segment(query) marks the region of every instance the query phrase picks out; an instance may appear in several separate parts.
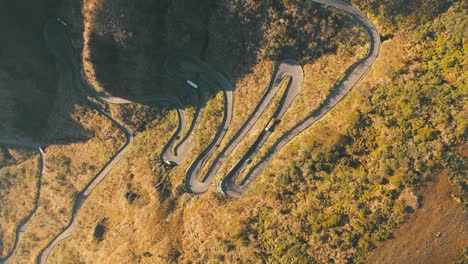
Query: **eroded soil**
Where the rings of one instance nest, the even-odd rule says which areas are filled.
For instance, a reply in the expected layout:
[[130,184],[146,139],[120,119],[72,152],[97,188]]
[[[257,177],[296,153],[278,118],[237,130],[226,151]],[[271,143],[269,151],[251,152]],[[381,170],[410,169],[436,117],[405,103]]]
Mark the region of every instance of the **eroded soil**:
[[394,233],[394,238],[387,241],[378,246],[369,256],[368,263],[448,263],[459,260],[464,247],[468,245],[468,212],[464,206],[451,199],[454,189],[448,180],[447,175],[441,173],[431,182],[423,192],[422,208],[417,211],[398,229]]

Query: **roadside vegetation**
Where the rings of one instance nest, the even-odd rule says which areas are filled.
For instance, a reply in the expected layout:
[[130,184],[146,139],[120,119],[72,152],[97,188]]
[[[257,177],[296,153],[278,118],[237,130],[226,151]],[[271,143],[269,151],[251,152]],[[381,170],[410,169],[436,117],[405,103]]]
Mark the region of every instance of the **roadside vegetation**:
[[[181,166],[169,170],[162,165],[159,156],[163,147],[172,135],[177,125],[175,111],[170,111],[171,115],[166,115],[153,126],[147,126],[136,136],[134,145],[128,154],[116,167],[108,178],[93,193],[83,208],[83,212],[78,215],[79,231],[65,243],[60,244],[52,253],[50,261],[59,263],[67,255],[100,262],[115,260],[133,262],[133,258],[129,252],[133,251],[138,252],[136,258],[153,262],[167,262],[180,256],[183,252],[182,247],[192,243],[190,239],[185,241],[179,240],[185,233],[191,231],[179,227],[185,222],[184,204],[191,203],[191,195],[186,193],[184,182],[186,166]],[[253,72],[236,80],[235,76],[249,68],[249,64],[245,64],[246,69],[229,68],[237,62],[225,59],[220,69],[230,69],[227,74],[236,84],[235,95],[235,110],[233,122],[228,132],[227,138],[232,137],[253,110],[267,88],[275,62],[260,59]],[[204,143],[198,139],[203,135],[211,137],[217,129],[222,117],[222,95],[219,91],[216,97],[211,99],[207,106],[200,128],[195,133],[193,143],[194,148],[187,159],[188,165],[208,142]],[[142,106],[112,106],[110,111],[131,127],[135,127],[135,120],[141,118],[137,115],[126,113],[131,109],[145,109],[145,115],[152,110]],[[116,249],[116,239],[123,236],[132,237]],[[362,32],[348,42],[350,47],[366,40],[358,38]],[[207,58],[217,59],[214,52],[220,51],[220,46],[207,53]],[[342,23],[354,27],[350,19],[338,14],[338,19],[344,19]],[[332,72],[340,70],[340,62],[331,63]],[[345,51],[345,46],[341,43],[339,49]],[[313,91],[312,84],[305,91]],[[213,195],[208,195],[207,199],[213,199]],[[105,232],[95,232],[96,228]],[[337,37],[334,41],[338,43],[340,41]],[[276,56],[282,56],[278,50]],[[324,81],[331,84],[335,81]],[[332,49],[326,52],[334,53]],[[258,57],[253,53],[253,59]],[[134,240],[137,236],[142,239]],[[246,55],[246,59],[252,59]],[[113,204],[112,208],[107,205]]]
[[[83,48],[82,60],[85,74],[96,89],[120,96],[145,95],[149,94],[158,95],[174,92],[181,97],[189,92],[175,86],[163,76],[165,72],[163,64],[167,54],[185,54],[203,58],[220,71],[228,73],[234,81],[240,80],[254,68],[261,60],[276,60],[289,57],[298,59],[303,65],[326,53],[334,53],[342,45],[352,39],[354,42],[357,28],[353,20],[343,18],[343,14],[312,2],[296,1],[242,1],[224,0],[220,1],[206,0],[196,2],[174,1],[165,0],[157,2],[145,1],[137,3],[123,1],[95,0],[85,0],[82,9],[84,28],[76,26],[71,30],[75,32],[85,31],[83,35],[73,33],[74,43],[82,42]],[[365,43],[362,38],[359,43]]]
[[39,164],[38,160],[39,156],[34,150],[18,149],[4,147],[0,147],[0,258],[5,257],[8,252],[12,249],[15,238],[15,234],[16,228],[23,219],[30,213],[34,206],[35,199],[37,192],[37,183],[39,179]]
[[[396,1],[368,2],[355,0],[355,4],[367,13],[378,25],[385,38],[379,58],[369,73],[334,110],[278,153],[269,168],[242,198],[229,200],[213,192],[198,197],[186,192],[184,182],[186,167],[208,142],[200,139],[214,135],[222,117],[222,96],[217,92],[208,103],[203,122],[193,138],[195,149],[190,153],[185,166],[166,168],[158,158],[177,126],[175,111],[145,105],[111,106],[111,113],[137,133],[132,148],[91,195],[77,216],[77,225],[73,235],[54,249],[49,259],[50,263],[176,263],[262,262],[283,263],[364,263],[368,252],[392,236],[394,230],[419,208],[419,197],[428,182],[446,173],[452,185],[451,198],[465,208],[467,200],[466,90],[466,9],[465,2],[456,2],[447,10],[447,1],[413,1],[411,5]],[[209,17],[188,25],[192,18],[186,14],[193,6],[185,1],[128,3],[88,0],[84,4],[85,36],[83,62],[89,78],[95,80],[96,88],[117,94],[143,94],[148,81],[155,87],[157,77],[148,72],[162,72],[160,67],[149,62],[161,63],[163,54],[169,51],[165,45],[184,51],[190,44],[187,54],[201,56],[229,75],[236,84],[234,119],[226,137],[230,139],[256,106],[268,84],[275,60],[287,56],[295,57],[304,65],[305,79],[301,94],[267,143],[265,149],[285,130],[318,107],[349,66],[363,56],[368,43],[362,29],[337,11],[301,1],[230,1],[197,3],[193,17],[206,8]],[[74,140],[63,145],[48,147],[40,211],[27,228],[15,258],[15,262],[32,262],[37,253],[68,221],[75,196],[123,143],[123,135],[100,115],[77,104],[61,101],[55,107],[73,115],[61,119],[61,111],[51,116],[51,137],[63,134]],[[157,41],[162,31],[167,33],[168,42],[150,57],[145,55],[156,43],[142,43],[152,33]],[[108,54],[96,59],[93,55],[108,45],[117,45],[110,50],[119,61],[105,61],[113,57]],[[148,22],[168,29],[156,32],[135,25]],[[99,28],[104,18],[119,19],[112,28]],[[115,74],[130,68],[134,69],[146,68],[147,79],[131,70],[122,75]],[[235,160],[226,161],[214,183],[219,179]],[[267,121],[266,116],[253,130],[252,139]],[[141,12],[141,22],[136,15],[143,9],[156,8],[159,13]],[[155,19],[156,14],[167,14],[167,20]],[[172,20],[178,16],[186,15],[179,24]],[[138,61],[127,61],[130,56]]]
[[437,17],[440,12],[447,9],[452,4],[457,2],[466,7],[466,1],[440,0],[424,0],[402,1],[384,0],[380,1],[364,0],[351,0],[349,2],[365,12],[366,15],[371,18],[378,28],[380,33],[386,38],[391,38],[396,33],[402,29],[415,29],[415,27],[432,21]]
[[[132,147],[127,154],[115,167],[105,181],[98,186],[88,199],[77,219],[77,232],[64,243],[59,244],[49,257],[51,263],[61,263],[65,256],[75,256],[71,259],[79,258],[95,262],[104,262],[114,259],[119,262],[132,262],[133,257],[128,254],[132,249],[139,253],[137,258],[159,259],[154,244],[168,231],[167,226],[154,223],[160,223],[173,212],[178,203],[177,194],[173,193],[177,187],[170,177],[175,176],[180,184],[184,175],[184,170],[181,166],[170,170],[166,169],[160,160],[161,151],[172,135],[177,125],[177,119],[174,110],[173,114],[164,116],[153,126],[137,134]],[[116,249],[114,241],[123,237],[129,238]],[[105,227],[99,236],[95,233],[96,228],[101,225]],[[175,231],[175,224],[170,229]],[[160,241],[164,244],[168,241]],[[120,250],[124,250],[123,256]],[[114,205],[109,207],[109,203]],[[163,248],[166,253],[167,248]]]
[[[138,104],[134,104],[122,105],[110,105],[110,111],[113,117],[120,122],[126,124],[126,127],[131,131],[136,134],[149,129],[153,128],[160,120],[164,116],[169,115],[168,104],[154,105]],[[175,114],[174,120],[178,119],[177,118],[177,114]],[[175,127],[177,127],[177,123],[175,123]],[[176,112],[175,110],[172,112]]]
[[417,193],[426,182],[439,175],[438,171],[445,170],[456,189],[451,193],[455,200],[466,205],[466,161],[466,97],[468,93],[464,71],[466,67],[466,46],[462,43],[465,36],[463,17],[467,13],[459,7],[453,8],[432,23],[422,25],[412,32],[402,32],[383,44],[380,58],[367,77],[337,109],[284,150],[272,165],[265,177],[258,181],[250,195],[262,195],[271,203],[260,211],[245,219],[245,226],[240,230],[255,230],[248,240],[262,249],[268,261],[289,261],[300,259],[309,262],[312,255],[319,262],[326,262],[330,259],[340,262],[364,262],[366,252],[372,249],[376,243],[391,238],[391,230],[406,219],[408,213],[416,209],[404,193],[407,189]]
[[[125,139],[123,134],[108,120],[95,111],[84,105],[82,99],[76,95],[75,91],[70,89],[73,85],[67,75],[62,74],[58,86],[58,92],[59,96],[52,107],[53,111],[49,118],[49,123],[46,141],[52,141],[56,143],[45,148],[44,172],[42,178],[42,187],[38,210],[25,229],[14,256],[11,261],[15,263],[33,263],[40,250],[66,225],[70,217],[71,210],[76,196],[123,144]],[[19,201],[23,200],[29,206],[33,206],[33,201],[26,202],[30,196],[35,194],[32,188],[26,195],[16,197]],[[35,179],[37,173],[33,172],[24,177]],[[19,188],[23,190],[23,186],[19,183],[10,188]],[[35,184],[36,180],[30,180],[29,184]]]

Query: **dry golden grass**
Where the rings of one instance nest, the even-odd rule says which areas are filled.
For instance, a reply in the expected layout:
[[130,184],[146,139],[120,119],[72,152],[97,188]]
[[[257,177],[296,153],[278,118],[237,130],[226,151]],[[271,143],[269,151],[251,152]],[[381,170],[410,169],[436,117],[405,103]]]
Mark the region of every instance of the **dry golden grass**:
[[[64,256],[70,254],[77,254],[78,250],[82,259],[95,262],[115,261],[119,263],[132,263],[133,255],[128,253],[132,251],[140,255],[147,251],[154,255],[150,260],[159,259],[157,247],[165,243],[160,237],[166,232],[165,225],[158,225],[167,215],[170,205],[164,199],[163,194],[157,192],[155,187],[167,177],[167,171],[159,165],[159,154],[173,132],[173,124],[175,120],[175,116],[166,117],[154,127],[139,134],[135,139],[134,144],[125,158],[120,162],[107,178],[91,195],[77,218],[78,228],[73,236],[64,243],[60,244],[50,257],[51,263],[60,263]],[[94,228],[102,219],[106,219],[106,231],[103,242],[97,242],[93,237]],[[138,193],[139,197],[131,204],[124,195],[128,192]],[[123,237],[127,237],[124,243],[115,244],[113,241],[119,240]],[[149,261],[145,263],[158,263]],[[108,207],[109,203],[114,206]]]
[[[346,98],[341,102],[321,120],[305,131],[283,148],[277,155],[265,172],[263,177],[259,177],[252,187],[253,190],[250,195],[258,188],[265,189],[263,186],[269,185],[273,176],[290,164],[295,162],[294,157],[299,157],[298,153],[303,153],[309,146],[317,144],[327,146],[331,146],[337,143],[340,139],[340,135],[345,133],[354,117],[354,110],[359,109],[363,111],[369,107],[360,99],[369,93],[372,86],[385,80],[386,75],[381,73],[379,70],[387,64],[385,57],[395,57],[390,55],[395,51],[393,45],[390,41],[384,43],[379,57],[372,68],[354,88]],[[347,56],[341,56],[333,55],[327,59],[325,58],[314,65],[309,65],[304,68],[305,72],[310,72],[305,74],[306,78],[303,85],[306,87],[308,82],[311,86],[318,82],[321,88],[318,92],[320,97],[324,98],[331,87],[335,82],[339,81],[344,71],[338,72],[331,70],[323,69],[324,65],[329,65],[323,61],[331,62],[337,67],[344,64],[349,66],[353,63],[352,59],[343,61],[339,58],[344,58]],[[354,62],[358,59],[364,50],[362,47],[354,56]],[[285,131],[284,123],[280,123],[276,131]],[[322,78],[325,72],[328,76],[328,87]],[[315,105],[316,109],[322,100],[318,100],[308,105]],[[288,111],[285,118],[293,113]],[[283,158],[288,157],[287,163]],[[277,133],[281,136],[282,132]],[[272,143],[269,138],[268,142]],[[300,96],[296,99],[300,100]]]
[[[310,202],[307,197],[296,204],[290,201],[280,201],[268,198],[268,190],[272,189],[276,176],[286,171],[288,167],[310,152],[311,146],[331,146],[337,144],[356,118],[356,109],[365,113],[370,107],[365,99],[376,84],[385,85],[391,80],[385,76],[393,73],[409,54],[404,52],[405,34],[384,43],[381,55],[372,69],[339,105],[319,122],[299,136],[278,153],[267,171],[252,185],[252,189],[240,199],[226,200],[211,192],[201,196],[184,193],[183,182],[187,166],[180,166],[168,171],[160,164],[159,155],[175,129],[176,120],[174,111],[168,116],[161,119],[158,123],[137,135],[134,144],[128,154],[116,167],[105,181],[94,191],[78,216],[75,234],[55,249],[49,259],[50,263],[74,263],[79,262],[114,263],[218,263],[261,262],[258,252],[264,245],[258,245],[257,238],[252,237],[256,230],[246,230],[251,216],[259,217],[259,211],[266,208],[277,221],[271,220],[272,225],[265,225],[263,232],[282,230],[278,223],[287,222],[288,217],[298,217],[302,209],[316,206],[320,210],[327,211],[331,209]],[[343,76],[347,68],[364,55],[367,47],[357,47],[351,52],[339,49],[337,54],[327,55],[304,67],[305,79],[301,94],[267,143],[265,150],[285,131],[318,107],[328,94],[330,90]],[[222,144],[221,149],[245,121],[260,99],[268,84],[273,66],[273,62],[261,62],[251,73],[238,82],[235,93],[235,109],[231,126]],[[346,255],[355,253],[356,249],[351,248],[341,251],[330,245],[315,244],[311,238],[309,248],[319,260],[325,262],[332,256],[337,262],[345,262]],[[193,143],[198,143],[219,125],[219,115],[211,123],[205,122],[196,133]],[[96,226],[104,221],[106,230],[101,241],[97,240],[93,234]],[[268,120],[267,114],[247,137],[253,140]],[[219,113],[221,97],[217,96],[209,104],[206,110]],[[236,160],[238,153],[224,163],[218,177],[223,176]],[[289,203],[291,212],[285,214],[276,209],[281,207],[280,202]],[[193,160],[206,142],[202,142],[199,149],[192,150],[186,164]],[[380,193],[386,188],[395,188],[391,185],[383,187],[372,185],[370,192]],[[328,190],[325,182],[313,181],[319,191]],[[127,193],[134,193],[138,196],[133,202],[128,198]],[[370,201],[370,209],[379,206],[378,202]],[[331,176],[319,171],[316,175],[325,178]],[[355,174],[348,177],[356,179],[362,176]],[[338,194],[332,198],[341,202]],[[246,143],[238,151],[248,147]],[[273,242],[280,242],[278,237]]]
[[[301,91],[292,106],[286,113],[282,120],[275,129],[275,131],[270,137],[252,163],[261,158],[264,153],[281,135],[319,107],[335,84],[344,76],[346,69],[364,55],[366,47],[360,47],[354,51],[342,50],[334,55],[328,55],[324,56],[313,63],[304,66],[304,82]],[[263,129],[268,122],[271,115],[277,105],[272,104],[265,114],[262,116],[239,146],[233,155],[227,158],[219,171],[217,178],[219,179],[223,178],[236,162],[247,150]],[[235,111],[234,116],[246,112],[239,108]],[[265,88],[269,81],[266,77],[264,83]],[[254,74],[245,78],[254,78]],[[235,127],[230,131],[238,131]],[[250,164],[247,168],[252,167]]]
[[248,198],[229,201],[222,200],[212,194],[202,196],[186,205],[183,221],[183,235],[180,239],[182,240],[181,255],[179,259],[181,263],[189,263],[193,262],[204,263],[238,263],[249,262],[254,263],[261,262],[258,256],[258,245],[254,244],[244,243],[239,239],[243,234],[249,236],[244,224],[248,217],[258,211],[270,204],[260,197],[256,197],[252,196]]
[[35,198],[37,194],[37,183],[39,179],[39,155],[33,151],[25,150],[18,151],[11,149],[6,151],[11,155],[16,157],[15,162],[6,166],[0,168],[0,183],[6,184],[0,188],[0,246],[0,257],[3,257],[12,249],[15,238],[15,232],[18,225],[24,218],[30,214],[34,207]]
[[[170,263],[175,256],[180,256],[179,260],[182,264],[190,260],[197,260],[208,263],[214,263],[222,261],[236,262],[248,259],[256,260],[254,245],[242,245],[228,239],[239,234],[243,229],[242,222],[252,212],[263,206],[262,197],[250,196],[246,199],[234,200],[227,204],[212,194],[203,195],[198,199],[188,194],[179,193],[177,186],[183,186],[186,166],[182,166],[166,171],[159,163],[159,154],[177,126],[175,112],[153,127],[138,134],[129,153],[116,167],[109,176],[93,193],[83,208],[77,219],[78,227],[73,236],[54,250],[49,259],[50,263],[59,263],[69,255],[86,262],[111,263],[133,263],[138,260],[144,263]],[[306,115],[305,106],[312,105],[318,106],[332,86],[344,73],[345,69],[341,66],[351,64],[362,54],[356,51],[356,55],[341,53],[337,55],[330,55],[314,64],[305,66],[305,81],[303,89],[291,111],[299,112],[293,117],[298,119]],[[235,110],[230,128],[221,148],[229,140],[245,121],[260,99],[268,85],[274,62],[261,62],[252,73],[239,82],[235,91]],[[106,219],[106,230],[103,241],[99,242],[93,237],[94,229],[102,219]],[[194,138],[195,143],[207,131],[213,131],[219,125],[219,121],[201,125]],[[209,103],[205,112],[220,110],[216,106],[222,98],[215,97]],[[130,191],[141,195],[132,204],[125,198],[125,194]],[[252,140],[263,126],[258,124],[249,136]],[[192,151],[188,158],[187,164],[196,157],[198,151]],[[223,167],[222,173],[230,168],[227,162]],[[269,118],[263,117],[260,123],[267,123]],[[317,93],[321,94],[315,98],[308,95]],[[324,66],[326,60],[332,60]],[[321,83],[318,89],[315,83]]]
[[[271,119],[277,107],[278,107],[282,97],[288,85],[289,79],[285,79],[281,84],[279,89],[275,96],[271,101],[269,106],[258,120],[251,130],[242,140],[237,147],[237,149],[227,158],[231,161],[229,170],[233,166],[235,162],[243,157],[243,156],[252,145],[266,126]],[[203,176],[203,173],[206,173],[208,167],[207,165],[200,176]],[[226,144],[230,141],[225,140]],[[230,130],[236,132],[239,130]],[[220,177],[223,177],[227,174],[224,174]],[[224,162],[225,164],[228,162]],[[248,98],[245,99],[248,100]]]
[[53,146],[48,151],[48,155],[53,155],[56,153],[60,155],[64,153],[69,154],[72,160],[79,160],[84,157],[87,162],[94,167],[83,173],[80,168],[75,166],[75,162],[72,162],[70,174],[63,180],[56,180],[61,176],[52,170],[46,169],[43,178],[43,189],[40,201],[41,206],[36,215],[28,226],[20,243],[14,259],[18,263],[28,263],[34,261],[34,257],[47,243],[56,234],[67,224],[76,193],[82,189],[90,179],[91,179],[110,157],[109,152],[104,156],[100,153],[102,149],[115,150],[114,145],[109,145],[97,140],[91,140],[82,144],[73,144],[69,146]]
[[[124,142],[124,136],[111,122],[93,110],[79,104],[75,99],[73,92],[63,90],[64,96],[58,100],[54,107],[54,114],[50,119],[50,137],[62,136],[72,140],[68,143],[48,146],[46,149],[40,206],[36,215],[27,226],[13,258],[13,263],[33,263],[40,250],[68,223],[75,196],[97,173]],[[61,83],[60,89],[68,89],[67,80],[63,79]],[[68,117],[66,113],[70,113]]]
[[[211,158],[207,161],[207,165],[211,164],[216,157],[237,132],[248,118],[260,101],[267,88],[274,69],[274,62],[268,61],[263,61],[254,67],[251,74],[247,75],[236,83],[234,93],[233,91],[234,103],[234,108],[231,123],[225,136],[218,149],[213,154]],[[215,131],[217,128],[216,124],[212,124],[208,131]],[[202,171],[201,175],[206,172],[209,166],[205,166]],[[188,157],[194,159],[196,156]]]
[[94,66],[91,62],[91,54],[89,42],[90,42],[90,38],[93,28],[95,16],[92,15],[95,10],[99,8],[101,1],[96,1],[88,0],[83,2],[83,12],[84,16],[83,41],[83,47],[81,59],[81,62],[83,70],[83,76],[91,86],[95,88],[99,92],[105,92],[105,88],[100,84],[96,78],[96,70]]
[[[223,119],[224,107],[224,98],[222,92],[217,92],[214,97],[209,100],[204,110],[202,119],[201,119],[197,129],[194,130],[192,137],[191,153],[195,153],[198,154],[208,147],[208,146],[213,140]],[[189,158],[188,160],[189,164],[191,161]]]

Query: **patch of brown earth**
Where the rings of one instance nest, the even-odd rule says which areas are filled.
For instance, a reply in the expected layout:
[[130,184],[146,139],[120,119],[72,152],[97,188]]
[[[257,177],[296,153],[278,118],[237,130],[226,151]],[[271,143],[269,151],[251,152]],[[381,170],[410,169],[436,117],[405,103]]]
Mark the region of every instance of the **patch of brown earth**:
[[459,260],[464,247],[468,246],[468,212],[464,206],[451,199],[454,189],[450,183],[446,174],[442,173],[435,178],[433,182],[430,182],[422,194],[422,208],[415,212],[399,229],[394,232],[394,238],[387,241],[378,246],[375,250],[371,252],[368,258],[368,263],[448,263]]

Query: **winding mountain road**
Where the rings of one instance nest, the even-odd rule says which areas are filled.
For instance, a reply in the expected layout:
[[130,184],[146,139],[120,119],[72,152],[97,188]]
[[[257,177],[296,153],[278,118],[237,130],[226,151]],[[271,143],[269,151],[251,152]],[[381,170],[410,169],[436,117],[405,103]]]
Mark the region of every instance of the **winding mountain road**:
[[[134,139],[132,133],[122,124],[112,118],[102,106],[87,99],[85,92],[87,88],[83,83],[75,70],[75,63],[73,63],[73,55],[71,45],[67,40],[65,30],[63,26],[59,21],[53,19],[48,21],[44,29],[44,37],[48,47],[55,56],[57,61],[64,70],[70,71],[73,79],[73,83],[81,94],[86,103],[93,109],[97,111],[108,119],[121,130],[125,133],[126,139],[125,143],[98,173],[77,196],[72,211],[69,223],[57,236],[53,238],[39,254],[37,258],[37,263],[45,264],[48,256],[54,247],[72,234],[74,228],[76,215],[90,194],[107,175],[119,160],[120,161],[127,152]],[[118,103],[129,103],[124,99],[111,97],[107,97],[103,96],[96,96],[97,99]]]
[[[280,62],[276,67],[268,89],[251,115],[229,143],[224,148],[216,158],[201,182],[197,179],[199,172],[208,158],[209,158],[216,148],[212,146],[220,145],[221,139],[213,141],[205,152],[201,154],[189,168],[186,175],[186,185],[189,190],[194,193],[202,193],[207,191],[216,173],[221,166],[225,158],[230,155],[266,110],[278,91],[281,83],[284,78],[288,76],[293,80],[289,83],[284,95],[285,96],[280,104],[281,111],[275,114],[279,120],[292,103],[294,99],[299,92],[302,84],[303,76],[302,68],[297,62],[291,59],[287,59]],[[228,129],[224,126],[221,126],[218,132],[221,130],[225,131]],[[233,114],[229,113],[229,119]],[[232,108],[226,107],[227,111]],[[247,159],[246,155],[243,160]]]
[[[212,142],[192,164],[199,164],[204,162],[211,154],[223,139],[228,127],[229,127],[232,118],[233,108],[233,87],[229,81],[220,73],[216,71],[207,63],[199,59],[186,56],[173,56],[169,62],[173,60],[180,63],[179,68],[202,75],[216,84],[218,89],[223,92],[224,104],[223,120]],[[195,118],[194,121],[198,122],[200,118]],[[205,103],[205,100],[200,100],[204,103]]]
[[370,49],[365,57],[351,67],[346,75],[332,91],[323,104],[315,111],[279,138],[269,150],[265,156],[249,171],[240,185],[236,185],[235,181],[240,172],[245,166],[244,162],[247,158],[251,158],[256,155],[265,141],[266,133],[262,133],[256,142],[242,159],[238,162],[221,183],[221,187],[224,193],[231,197],[239,197],[247,190],[250,185],[266,168],[273,158],[274,154],[281,150],[288,142],[318,121],[343,99],[354,86],[367,72],[371,67],[378,56],[381,44],[379,34],[373,23],[358,10],[342,0],[312,0],[312,1],[330,6],[336,8],[345,12],[360,22],[366,29],[370,37]]
[[13,255],[18,245],[20,239],[25,229],[29,222],[35,215],[39,207],[39,200],[41,192],[43,171],[44,157],[45,154],[42,149],[40,145],[34,143],[21,141],[0,139],[0,145],[5,145],[17,148],[28,148],[33,149],[38,151],[40,155],[38,172],[37,185],[37,191],[36,195],[34,199],[34,206],[31,212],[20,222],[15,231],[15,238],[13,246],[4,258],[0,258],[0,264],[6,263]]
[[[183,162],[187,155],[190,146],[191,132],[197,125],[201,117],[202,110],[198,109],[196,113],[188,135],[184,137],[183,142],[178,143],[175,149],[176,153],[172,153],[173,146],[176,145],[176,138],[180,138],[185,132],[186,128],[186,120],[184,107],[180,101],[175,97],[141,98],[126,99],[107,95],[96,91],[83,79],[79,64],[74,62],[73,49],[66,32],[66,28],[56,19],[49,20],[44,29],[44,37],[51,52],[55,55],[57,62],[62,64],[63,69],[70,71],[73,79],[73,83],[81,94],[86,103],[93,109],[97,111],[108,119],[122,131],[125,133],[126,141],[125,143],[78,195],[73,207],[69,224],[41,250],[37,259],[37,264],[45,264],[48,256],[54,247],[59,243],[70,236],[73,232],[76,215],[90,194],[104,179],[112,169],[123,157],[128,151],[134,139],[132,132],[119,122],[112,117],[102,106],[87,99],[87,96],[90,95],[102,102],[114,104],[126,104],[135,103],[150,104],[168,102],[174,104],[177,108],[179,120],[179,126],[172,138],[164,148],[161,155],[161,160],[170,166],[177,165]],[[232,87],[222,74],[216,71],[209,65],[200,59],[184,56],[173,56],[166,63],[166,69],[170,75],[185,82],[180,73],[199,73],[205,75],[218,85],[222,89],[225,94],[225,98],[232,98]],[[226,104],[232,106],[232,100]],[[177,67],[177,72],[170,71]]]
[[[339,103],[370,68],[377,57],[380,49],[380,36],[372,22],[359,11],[342,0],[312,0],[312,1],[342,10],[360,22],[366,29],[370,37],[370,48],[366,56],[351,67],[346,75],[332,91],[320,108],[312,113],[278,139],[263,158],[249,171],[240,186],[236,185],[236,179],[243,170],[252,160],[260,150],[272,132],[269,128],[260,133],[257,139],[246,153],[234,166],[222,181],[221,186],[224,193],[231,197],[239,197],[247,190],[253,180],[261,174],[272,160],[274,154],[280,150],[295,137],[314,124]],[[270,84],[259,104],[241,128],[218,155],[200,181],[199,174],[205,164],[221,141],[221,138],[216,138],[200,156],[189,167],[186,174],[186,186],[192,193],[203,193],[207,191],[214,177],[219,170],[225,158],[230,155],[258,120],[268,107],[278,90],[281,82],[288,75],[291,79],[271,121],[279,122],[300,90],[303,79],[302,69],[296,61],[287,59],[278,63],[271,79]],[[221,126],[219,132],[227,127]],[[230,118],[233,113],[228,113]]]
[[[96,91],[85,80],[82,75],[81,66],[74,60],[73,49],[67,36],[65,27],[55,19],[51,19],[44,28],[44,36],[49,48],[64,69],[70,71],[75,88],[79,90],[84,99],[89,106],[103,115],[125,133],[126,142],[78,195],[74,205],[69,223],[57,236],[53,238],[41,252],[37,258],[37,264],[45,264],[48,256],[54,247],[73,233],[76,215],[90,194],[128,151],[133,141],[133,134],[122,124],[113,118],[102,106],[87,99],[89,95],[103,102],[113,104],[121,104],[140,103],[144,104],[169,103],[176,107],[179,119],[179,125],[176,132],[161,153],[161,160],[170,165],[180,165],[185,159],[189,151],[192,132],[196,127],[203,114],[203,109],[207,100],[202,95],[195,115],[187,132],[186,118],[183,104],[176,97],[154,98],[137,98],[127,99],[105,95]],[[227,79],[204,61],[195,58],[183,56],[173,56],[166,63],[165,67],[169,76],[185,82],[184,73],[194,73],[202,75],[215,83],[224,95],[224,108],[223,119],[211,143],[190,165],[186,173],[186,184],[189,190],[194,193],[205,193],[226,157],[232,153],[266,110],[277,93],[283,80],[287,79],[288,83],[285,91],[281,96],[281,100],[273,115],[272,122],[279,122],[294,101],[301,88],[303,80],[303,74],[301,66],[295,61],[291,59],[286,59],[278,63],[273,74],[268,88],[257,107],[240,129],[216,157],[204,177],[199,177],[200,172],[223,140],[232,120],[234,99],[233,94],[233,87]],[[221,184],[222,192],[231,197],[239,197],[247,190],[250,185],[266,168],[273,158],[274,154],[279,151],[296,136],[314,124],[340,102],[369,69],[377,58],[380,48],[380,38],[377,30],[370,20],[359,11],[342,0],[312,0],[312,1],[342,10],[360,22],[366,29],[370,37],[370,48],[366,56],[352,67],[319,108],[280,137],[267,152],[265,156],[247,172],[246,176],[239,186],[235,181],[247,165],[258,153],[273,131],[269,129],[263,130],[250,148],[225,177]],[[37,199],[35,209],[18,227],[15,248],[20,234],[24,227],[37,210],[39,198]],[[179,141],[175,139],[184,135],[183,139]],[[33,147],[25,143],[24,147]]]

